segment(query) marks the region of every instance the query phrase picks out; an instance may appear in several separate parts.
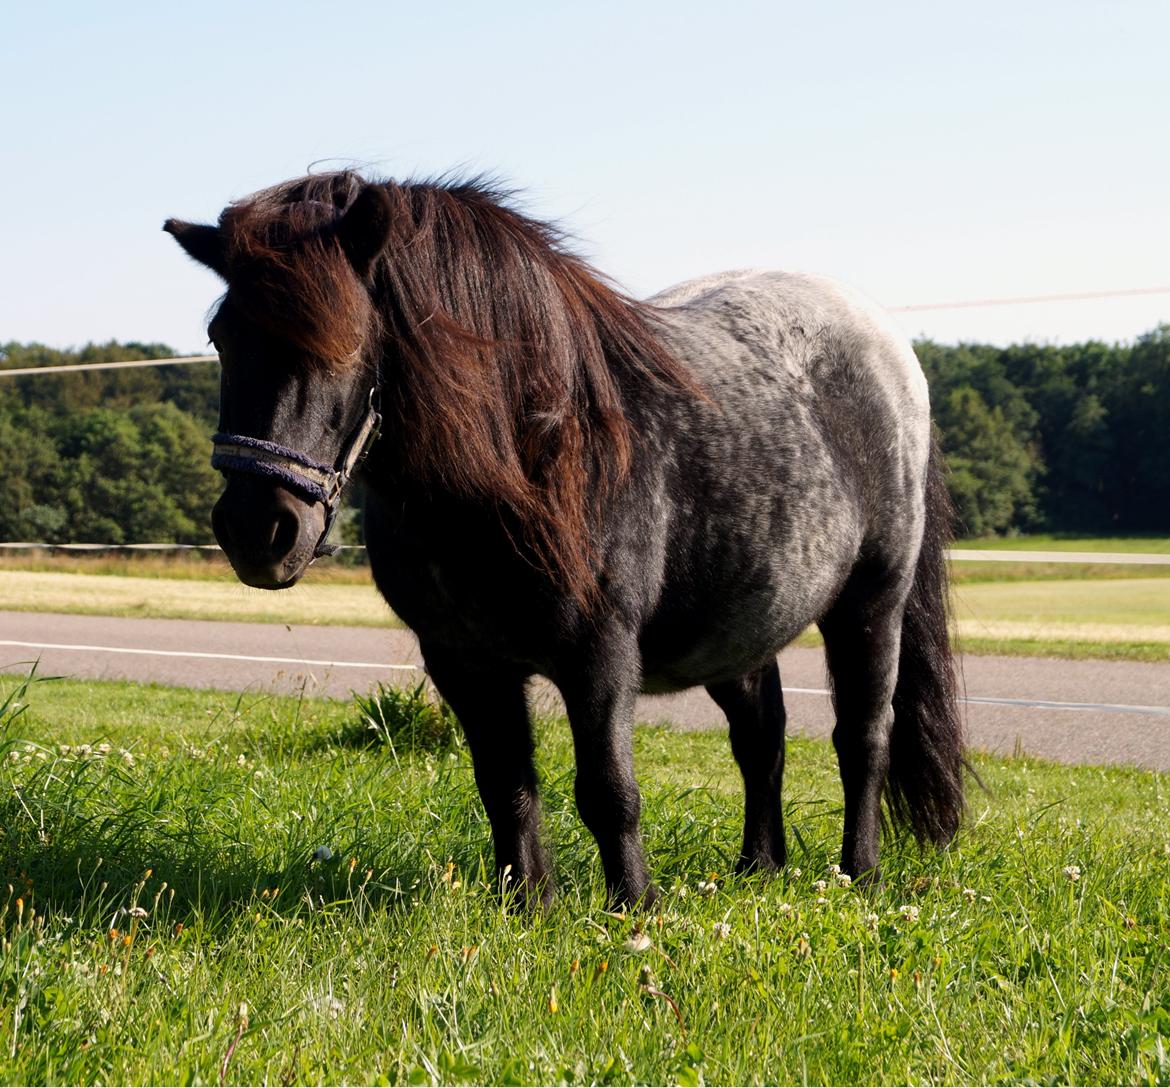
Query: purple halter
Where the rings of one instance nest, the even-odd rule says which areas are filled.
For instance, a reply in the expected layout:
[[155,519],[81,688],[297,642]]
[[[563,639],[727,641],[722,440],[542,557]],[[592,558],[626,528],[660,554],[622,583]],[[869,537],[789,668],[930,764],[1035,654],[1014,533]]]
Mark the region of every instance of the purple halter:
[[325,525],[314,552],[314,558],[335,553],[339,546],[325,543],[338,512],[341,495],[350,478],[378,436],[381,420],[377,407],[377,388],[370,390],[367,414],[343,446],[334,466],[325,465],[295,450],[270,441],[243,435],[220,433],[213,435],[212,466],[222,472],[245,472],[274,480],[313,502],[322,502],[326,511]]

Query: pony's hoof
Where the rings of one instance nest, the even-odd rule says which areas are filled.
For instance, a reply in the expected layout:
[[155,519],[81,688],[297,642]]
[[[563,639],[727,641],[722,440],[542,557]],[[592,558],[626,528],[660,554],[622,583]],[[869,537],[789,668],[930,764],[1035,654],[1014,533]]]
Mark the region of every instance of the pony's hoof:
[[781,854],[778,858],[767,854],[759,855],[740,855],[735,864],[735,871],[736,875],[759,874],[773,874],[783,869],[787,863],[785,855]]
[[550,877],[511,879],[510,874],[501,874],[499,880],[499,891],[501,900],[506,908],[521,913],[531,914],[547,910],[557,897],[555,885]]
[[852,879],[853,886],[866,891],[877,891],[882,885],[881,871],[878,865],[855,874],[849,873]]
[[623,911],[652,911],[658,905],[660,897],[658,890],[654,884],[648,883],[640,892],[635,893],[626,888],[619,888],[611,891],[609,898],[612,909]]

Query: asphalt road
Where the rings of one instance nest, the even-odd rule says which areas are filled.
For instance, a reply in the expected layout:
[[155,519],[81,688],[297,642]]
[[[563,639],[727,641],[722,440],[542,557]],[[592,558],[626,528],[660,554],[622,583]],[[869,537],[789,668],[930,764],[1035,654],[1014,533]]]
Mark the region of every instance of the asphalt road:
[[[417,643],[410,631],[388,628],[303,627],[180,620],[152,620],[0,611],[0,671],[22,672],[39,657],[41,673],[82,678],[124,679],[208,688],[295,691],[304,686],[308,694],[343,696],[382,681],[422,676]],[[969,740],[973,747],[1005,754],[1017,752],[1070,763],[1129,764],[1170,771],[1170,665],[1126,662],[1068,661],[1033,658],[970,656],[963,661]],[[780,663],[791,730],[806,735],[827,736],[832,724],[821,650],[794,648],[782,652]],[[724,719],[703,690],[669,696],[643,697],[637,706],[640,721],[668,721],[683,729],[722,728]],[[555,707],[560,700],[550,685],[540,685],[533,698]]]

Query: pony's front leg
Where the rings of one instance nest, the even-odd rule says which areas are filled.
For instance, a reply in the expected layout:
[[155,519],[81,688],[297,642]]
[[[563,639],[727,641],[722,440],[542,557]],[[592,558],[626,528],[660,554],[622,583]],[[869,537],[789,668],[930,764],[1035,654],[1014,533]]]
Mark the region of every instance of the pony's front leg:
[[505,666],[469,665],[464,654],[425,644],[422,650],[430,678],[460,719],[471,753],[477,786],[492,829],[497,873],[503,895],[516,894],[527,908],[549,903],[555,894],[551,870],[541,836],[533,741],[525,691],[526,675]]
[[649,881],[639,834],[640,796],[633,769],[632,738],[634,705],[640,686],[640,656],[634,634],[611,625],[596,632],[593,640],[556,680],[565,702],[574,741],[576,768],[575,796],[581,818],[598,843],[609,897],[614,904],[651,906],[657,895]]

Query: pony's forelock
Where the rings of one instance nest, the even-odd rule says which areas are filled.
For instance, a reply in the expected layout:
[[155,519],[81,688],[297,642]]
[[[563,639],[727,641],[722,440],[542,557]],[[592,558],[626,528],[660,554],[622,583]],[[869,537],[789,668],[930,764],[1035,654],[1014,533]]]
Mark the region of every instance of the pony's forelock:
[[350,266],[334,234],[335,224],[361,189],[361,179],[346,173],[311,176],[269,188],[228,206],[218,221],[229,275],[229,299],[245,318],[299,350],[307,364],[331,368],[355,364],[377,332],[377,315],[364,286]]

